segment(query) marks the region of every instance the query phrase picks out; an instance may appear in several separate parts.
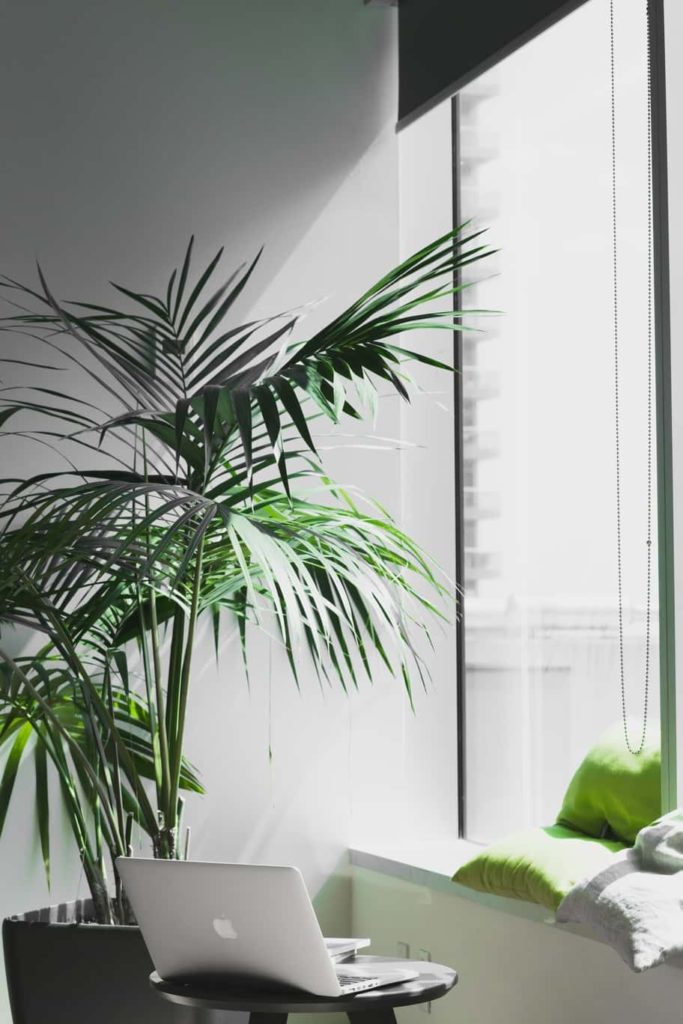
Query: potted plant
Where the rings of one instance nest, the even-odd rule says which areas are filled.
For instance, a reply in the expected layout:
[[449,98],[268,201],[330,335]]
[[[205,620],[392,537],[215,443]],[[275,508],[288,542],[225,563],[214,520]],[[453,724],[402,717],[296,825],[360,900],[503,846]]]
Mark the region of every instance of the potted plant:
[[[428,559],[383,510],[366,511],[327,477],[316,449],[312,420],[362,416],[376,402],[378,380],[409,397],[405,362],[435,362],[396,343],[402,333],[420,328],[460,329],[462,313],[433,311],[432,304],[453,293],[458,268],[487,254],[477,237],[462,230],[444,236],[405,261],[311,338],[298,336],[296,312],[235,326],[226,323],[259,258],[209,292],[222,252],[192,280],[192,242],[161,296],[115,286],[127,308],[57,301],[41,272],[35,289],[6,278],[1,283],[18,310],[1,322],[4,330],[26,334],[49,358],[40,367],[55,374],[54,384],[28,385],[0,402],[0,427],[5,439],[20,434],[50,445],[65,461],[56,470],[2,483],[0,619],[34,628],[46,642],[24,661],[3,652],[0,739],[9,750],[0,789],[0,808],[9,801],[18,765],[33,750],[41,840],[45,854],[48,761],[56,770],[92,895],[86,911],[97,926],[8,921],[3,928],[14,1019],[34,1023],[51,1000],[50,1019],[85,1020],[92,993],[78,993],[70,1005],[62,983],[77,950],[80,975],[96,978],[104,955],[112,971],[97,981],[100,1021],[153,1020],[162,1013],[144,989],[149,964],[111,861],[128,848],[133,828],[143,829],[157,858],[185,856],[181,789],[201,789],[195,773],[182,756],[196,633],[201,616],[213,616],[217,636],[223,611],[237,618],[245,659],[249,632],[268,616],[276,623],[295,678],[304,659],[324,678],[354,687],[378,657],[410,690],[415,675],[424,681],[425,669],[411,632],[434,612],[433,596],[446,593]],[[36,997],[31,959],[40,956],[51,988]],[[59,374],[70,368],[80,385],[65,392]],[[130,658],[136,657],[141,686],[131,688]],[[70,907],[61,916],[75,918],[84,908]],[[82,957],[92,958],[93,971],[83,970]]]

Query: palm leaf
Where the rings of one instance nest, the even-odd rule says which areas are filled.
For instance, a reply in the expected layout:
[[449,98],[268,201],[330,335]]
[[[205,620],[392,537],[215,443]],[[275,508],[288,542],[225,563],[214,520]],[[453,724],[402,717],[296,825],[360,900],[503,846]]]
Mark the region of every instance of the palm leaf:
[[36,798],[36,818],[39,840],[48,887],[50,886],[51,872],[50,842],[49,801],[48,783],[47,754],[44,743],[37,741],[34,751]]
[[32,734],[32,729],[30,723],[24,723],[18,729],[10,748],[0,780],[0,836],[3,831],[10,802],[19,769],[26,746]]
[[[58,380],[3,392],[0,398],[0,435],[28,437],[55,450],[67,461],[50,472],[0,481],[5,496],[0,505],[0,620],[36,626],[51,642],[38,657],[7,673],[0,697],[0,744],[8,753],[0,793],[8,804],[25,744],[34,738],[38,824],[44,859],[50,864],[45,764],[54,763],[89,882],[102,899],[101,848],[126,843],[128,813],[148,831],[158,855],[175,856],[182,790],[202,791],[197,773],[181,756],[197,617],[211,615],[216,646],[222,611],[236,618],[245,665],[248,628],[274,615],[295,680],[307,658],[320,680],[351,689],[372,672],[376,658],[404,685],[411,701],[413,681],[429,678],[421,649],[450,589],[426,556],[381,509],[363,511],[350,492],[327,479],[311,426],[317,416],[336,422],[374,412],[380,388],[410,399],[409,363],[443,367],[434,357],[401,344],[412,330],[462,330],[464,311],[438,312],[433,306],[465,292],[452,286],[456,272],[488,255],[479,235],[463,225],[407,258],[312,336],[302,335],[297,311],[235,325],[229,320],[257,265],[261,253],[225,280],[216,279],[222,250],[196,275],[192,267],[193,239],[159,295],[115,284],[116,305],[57,301],[40,267],[35,289],[5,277],[0,283],[13,306],[0,329],[28,335],[48,350],[44,373],[76,368],[91,390],[88,403],[69,394]],[[140,680],[128,668],[131,645],[140,649]],[[156,789],[158,817],[145,787],[152,780]],[[43,419],[25,430],[25,414]]]

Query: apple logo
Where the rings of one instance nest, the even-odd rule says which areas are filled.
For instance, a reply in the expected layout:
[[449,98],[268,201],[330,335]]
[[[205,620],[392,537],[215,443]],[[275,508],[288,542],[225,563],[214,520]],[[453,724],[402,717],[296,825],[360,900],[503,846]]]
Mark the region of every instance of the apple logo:
[[213,927],[218,936],[224,939],[237,939],[237,933],[230,919],[224,916],[220,917],[214,918],[213,923]]

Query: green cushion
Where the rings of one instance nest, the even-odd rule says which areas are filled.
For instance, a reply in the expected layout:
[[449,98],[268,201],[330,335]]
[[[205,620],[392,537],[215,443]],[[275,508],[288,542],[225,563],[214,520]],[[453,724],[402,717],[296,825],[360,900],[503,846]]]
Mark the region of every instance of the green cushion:
[[[557,822],[574,828],[596,838],[610,833],[632,845],[639,830],[653,821],[661,815],[660,769],[660,753],[657,739],[647,739],[642,753],[634,756],[626,748],[622,726],[620,722],[605,733],[579,766],[568,788]],[[641,733],[641,725],[636,721],[629,721],[629,735],[638,743]]]
[[488,846],[458,870],[453,877],[454,881],[478,891],[534,902],[555,910],[568,891],[583,878],[597,873],[609,864],[614,854],[625,847],[617,841],[593,839],[560,825],[544,828],[527,829]]

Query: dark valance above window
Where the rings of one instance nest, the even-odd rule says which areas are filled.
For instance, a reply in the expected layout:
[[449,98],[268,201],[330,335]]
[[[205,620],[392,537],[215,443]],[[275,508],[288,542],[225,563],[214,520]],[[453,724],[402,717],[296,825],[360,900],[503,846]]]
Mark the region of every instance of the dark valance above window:
[[580,6],[586,0],[399,0],[399,127],[456,91],[492,65],[564,16]]

